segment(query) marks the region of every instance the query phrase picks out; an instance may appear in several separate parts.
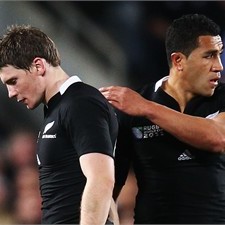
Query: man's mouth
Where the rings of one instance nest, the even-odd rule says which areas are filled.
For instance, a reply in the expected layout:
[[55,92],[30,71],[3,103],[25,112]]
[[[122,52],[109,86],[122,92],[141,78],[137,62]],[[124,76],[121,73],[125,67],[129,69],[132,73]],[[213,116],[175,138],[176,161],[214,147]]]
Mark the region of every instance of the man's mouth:
[[216,78],[215,79],[211,79],[210,82],[212,84],[216,86],[218,85],[218,80],[220,79]]

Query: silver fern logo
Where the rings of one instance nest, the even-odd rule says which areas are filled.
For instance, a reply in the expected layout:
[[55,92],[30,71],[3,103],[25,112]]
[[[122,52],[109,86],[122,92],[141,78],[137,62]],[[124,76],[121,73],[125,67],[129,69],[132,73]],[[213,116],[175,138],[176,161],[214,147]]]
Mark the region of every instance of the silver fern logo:
[[52,139],[56,138],[56,134],[46,134],[46,132],[50,130],[53,126],[55,122],[56,121],[51,121],[53,122],[48,123],[45,127],[43,132],[42,139],[47,138],[54,138]]
[[54,125],[55,121],[53,121],[51,122],[46,125],[44,130],[43,133],[44,134]]

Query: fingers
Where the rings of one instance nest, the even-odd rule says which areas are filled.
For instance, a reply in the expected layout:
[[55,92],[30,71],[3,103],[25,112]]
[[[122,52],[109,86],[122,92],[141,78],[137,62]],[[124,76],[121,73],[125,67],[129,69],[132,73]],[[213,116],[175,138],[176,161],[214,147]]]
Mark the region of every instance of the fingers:
[[114,200],[112,198],[109,214],[109,221],[110,219],[112,223],[113,222],[114,225],[118,225],[120,224],[119,219],[118,211],[117,210],[117,206]]
[[113,106],[121,108],[121,106],[123,106],[130,94],[132,94],[133,91],[130,89],[126,87],[116,86],[110,86],[108,87],[103,87],[99,88],[99,90],[104,96]]
[[115,86],[110,86],[108,87],[103,87],[99,88],[99,90],[108,101],[110,104],[116,108],[120,109],[120,93],[119,95],[120,89],[123,87]]
[[138,93],[131,89],[127,87],[114,86],[110,86],[108,87],[103,87],[99,89],[100,91],[105,97],[111,105],[120,110],[130,115],[138,116],[142,114],[140,111],[142,108],[143,103],[144,105],[144,98]]
[[102,93],[109,93],[113,94],[117,95],[115,94],[119,95],[121,93],[126,92],[129,88],[118,86],[110,86],[106,87],[103,87],[99,88],[99,91]]
[[116,92],[115,93],[115,88],[114,86],[110,86],[108,87],[103,87],[99,88],[99,90],[104,96],[108,101],[112,101],[115,100],[115,96]]
[[110,86],[106,87],[103,87],[99,88],[100,93],[101,92],[105,92],[113,89],[117,86]]
[[99,88],[99,91],[102,92],[106,91],[108,87],[103,87]]

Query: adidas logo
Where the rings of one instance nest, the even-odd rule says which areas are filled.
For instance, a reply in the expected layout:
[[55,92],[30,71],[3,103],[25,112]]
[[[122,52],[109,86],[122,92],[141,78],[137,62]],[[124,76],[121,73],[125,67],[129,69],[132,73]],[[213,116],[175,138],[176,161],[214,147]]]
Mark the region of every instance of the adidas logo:
[[191,160],[192,158],[192,156],[188,150],[185,150],[185,152],[181,154],[178,158],[178,161]]

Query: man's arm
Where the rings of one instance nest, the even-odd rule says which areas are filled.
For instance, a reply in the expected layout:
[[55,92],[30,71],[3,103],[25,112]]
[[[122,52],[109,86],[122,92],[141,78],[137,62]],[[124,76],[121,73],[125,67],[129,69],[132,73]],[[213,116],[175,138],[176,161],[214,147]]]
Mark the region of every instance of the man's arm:
[[225,113],[221,113],[212,119],[208,119],[199,117],[192,116],[178,112],[167,107],[145,99],[140,95],[136,92],[130,89],[125,87],[112,86],[108,87],[100,88],[100,90],[103,94],[113,106],[126,113],[135,116],[140,116],[145,117],[165,130],[180,140],[197,148],[198,148],[214,152],[225,152]]
[[114,183],[114,160],[110,156],[98,153],[88,153],[90,154],[85,154],[80,157],[81,168],[83,172],[87,179],[86,185],[82,196],[81,207],[81,214],[80,225],[101,225],[105,224],[108,216],[112,198],[112,194]]

